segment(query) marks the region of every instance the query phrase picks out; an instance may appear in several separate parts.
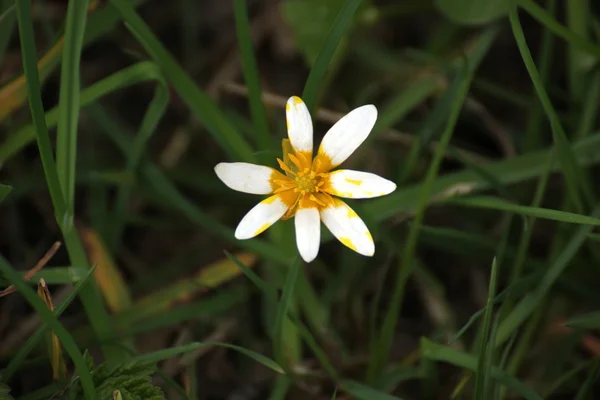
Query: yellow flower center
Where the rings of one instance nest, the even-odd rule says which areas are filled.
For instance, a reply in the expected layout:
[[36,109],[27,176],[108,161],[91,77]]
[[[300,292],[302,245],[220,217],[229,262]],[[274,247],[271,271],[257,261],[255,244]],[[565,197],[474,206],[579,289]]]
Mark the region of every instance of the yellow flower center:
[[296,173],[295,179],[296,186],[294,189],[295,192],[304,195],[310,193],[318,193],[321,187],[324,183],[325,174],[319,174],[315,172],[308,168],[305,168],[304,170]]
[[311,207],[321,208],[325,207],[333,201],[327,190],[328,185],[329,173],[320,168],[320,163],[314,163],[310,153],[287,153],[288,162],[278,159],[279,167],[288,175],[279,174],[272,182],[274,185],[275,191],[280,197],[290,208],[282,218],[286,219],[294,215],[298,208]]

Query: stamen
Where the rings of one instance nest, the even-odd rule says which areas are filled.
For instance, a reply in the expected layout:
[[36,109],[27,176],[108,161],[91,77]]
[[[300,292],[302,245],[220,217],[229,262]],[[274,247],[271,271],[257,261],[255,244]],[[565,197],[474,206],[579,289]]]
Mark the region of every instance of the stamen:
[[302,163],[299,158],[295,155],[290,153],[288,156],[293,163],[295,164],[298,169],[298,170],[302,170]]
[[281,159],[277,158],[277,161],[281,169],[286,172],[292,174],[290,175],[296,176],[297,174],[286,165]]
[[310,195],[309,199],[324,207],[326,206],[326,204],[318,199],[314,195]]

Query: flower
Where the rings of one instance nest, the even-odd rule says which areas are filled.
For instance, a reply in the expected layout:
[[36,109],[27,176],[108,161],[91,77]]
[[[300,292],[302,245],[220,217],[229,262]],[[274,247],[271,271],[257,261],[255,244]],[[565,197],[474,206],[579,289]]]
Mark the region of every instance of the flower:
[[243,217],[235,232],[235,237],[240,240],[253,238],[263,232],[279,219],[287,219],[295,215],[295,229],[297,246],[301,257],[308,263],[316,258],[320,244],[320,220],[339,241],[351,249],[365,256],[372,256],[374,252],[374,242],[369,230],[357,214],[345,202],[333,196],[348,198],[371,198],[389,194],[397,188],[395,183],[371,173],[343,169],[332,171],[350,156],[368,136],[376,121],[377,109],[372,104],[358,107],[339,120],[325,135],[313,160],[313,130],[311,118],[307,107],[299,97],[292,96],[285,105],[289,140],[283,139],[283,160],[277,159],[284,174],[270,167],[240,162],[230,163],[219,163],[215,168],[216,175],[231,189],[252,194],[271,195],[253,208]]

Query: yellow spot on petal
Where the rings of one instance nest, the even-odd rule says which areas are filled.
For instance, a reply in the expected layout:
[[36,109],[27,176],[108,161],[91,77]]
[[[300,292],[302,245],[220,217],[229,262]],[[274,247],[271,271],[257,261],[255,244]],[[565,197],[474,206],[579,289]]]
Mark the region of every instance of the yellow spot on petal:
[[362,184],[362,180],[347,178],[346,176],[345,181],[351,184],[357,185],[358,186]]
[[293,104],[297,106],[298,105],[303,104],[303,102],[301,98],[297,96],[292,96],[292,100]]
[[286,111],[290,111],[291,107],[291,104],[290,103],[286,103]]
[[345,237],[342,237],[338,238],[340,242],[349,248],[356,252],[357,250],[356,246],[355,246],[349,238]]
[[254,234],[254,236],[256,236],[260,234],[266,230],[268,228],[269,228],[271,224],[269,223],[264,223]]
[[347,209],[348,213],[347,214],[348,218],[354,218],[358,217],[358,215],[355,211],[348,207]]
[[374,193],[371,191],[365,191],[365,195],[368,196],[374,196]]
[[261,203],[266,204],[271,204],[275,202],[279,197],[278,195],[274,195],[274,196],[269,197],[263,200]]
[[368,231],[365,233],[368,238],[372,243],[373,241],[373,239],[371,233]]

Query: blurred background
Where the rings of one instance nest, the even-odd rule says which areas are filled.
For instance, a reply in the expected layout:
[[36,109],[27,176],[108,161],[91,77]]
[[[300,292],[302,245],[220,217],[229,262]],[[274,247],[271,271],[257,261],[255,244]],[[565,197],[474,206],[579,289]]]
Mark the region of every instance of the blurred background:
[[[600,97],[598,4],[590,0],[514,1],[418,0],[139,0],[89,1],[79,67],[81,94],[70,106],[77,124],[75,148],[61,134],[59,102],[68,90],[64,53],[68,0],[32,0],[30,9],[41,88],[50,141],[56,153],[59,181],[75,154],[73,212],[58,216],[47,186],[51,180],[41,158],[28,100],[19,27],[28,22],[13,0],[2,0],[0,22],[0,184],[0,253],[49,307],[67,306],[59,320],[88,361],[100,398],[122,398],[259,399],[592,399],[600,395],[595,382],[600,370],[599,307],[598,196],[594,166],[600,159],[597,113]],[[380,117],[370,137],[343,167],[376,173],[397,183],[398,191],[382,199],[349,202],[373,232],[377,251],[373,258],[362,257],[325,235],[317,261],[297,264],[292,220],[279,222],[256,239],[242,242],[233,239],[233,229],[260,197],[231,191],[213,173],[217,162],[249,160],[274,167],[286,134],[285,103],[291,95],[303,96],[312,108],[316,143],[346,112],[365,104],[376,104]],[[0,395],[22,399],[83,398],[80,370],[65,347],[64,333],[54,330],[33,334],[48,322],[21,289],[0,299]],[[42,258],[57,240],[63,244],[46,261]],[[3,289],[15,282],[3,269]]]

